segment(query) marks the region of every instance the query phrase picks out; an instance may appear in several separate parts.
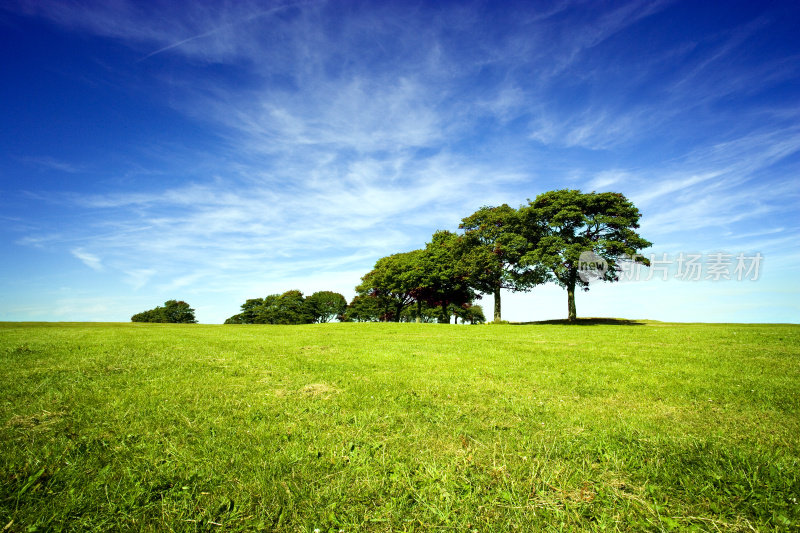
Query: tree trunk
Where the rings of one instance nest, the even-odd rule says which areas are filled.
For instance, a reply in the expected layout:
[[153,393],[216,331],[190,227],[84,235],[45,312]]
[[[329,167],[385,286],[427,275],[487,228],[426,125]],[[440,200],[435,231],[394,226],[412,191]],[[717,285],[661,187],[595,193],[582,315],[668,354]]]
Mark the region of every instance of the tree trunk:
[[501,298],[500,291],[501,291],[500,287],[496,287],[494,293],[494,321],[497,322],[501,321]]
[[448,304],[444,301],[441,305],[443,323],[450,323],[450,318],[447,308],[448,310]]
[[576,320],[577,316],[576,315],[575,292],[575,283],[570,283],[567,288],[568,300],[568,321],[572,322]]
[[421,324],[422,320],[422,304],[420,300],[417,300],[416,305],[417,311],[416,322]]

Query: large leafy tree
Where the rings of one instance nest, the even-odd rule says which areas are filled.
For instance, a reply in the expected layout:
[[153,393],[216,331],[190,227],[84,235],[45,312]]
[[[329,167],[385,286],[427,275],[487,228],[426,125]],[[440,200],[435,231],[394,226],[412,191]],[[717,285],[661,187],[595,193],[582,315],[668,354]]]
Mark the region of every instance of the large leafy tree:
[[423,302],[430,306],[438,306],[441,310],[441,320],[448,323],[451,315],[451,305],[457,306],[468,305],[477,297],[469,283],[469,272],[461,258],[464,248],[458,235],[448,231],[437,231],[417,259],[415,275],[412,279],[418,286],[411,291],[420,307]]
[[136,314],[131,317],[131,322],[181,323],[196,323],[194,311],[186,301],[168,300],[161,306]]
[[494,321],[501,321],[501,290],[525,291],[547,279],[544,271],[535,263],[522,264],[521,259],[535,243],[536,235],[531,230],[524,235],[520,213],[506,204],[496,207],[483,207],[468,217],[463,219],[459,227],[464,230],[461,240],[463,245],[462,260],[469,273],[469,283],[478,292],[494,295]]
[[419,261],[422,253],[421,249],[409,252],[395,254],[379,259],[373,269],[362,277],[362,282],[355,288],[358,294],[364,296],[368,295],[376,298],[382,308],[380,320],[385,321],[400,321],[403,310],[415,301],[415,292],[420,286],[420,270]]
[[549,279],[554,281],[567,290],[568,302],[568,320],[576,320],[575,292],[576,286],[584,290],[589,290],[589,280],[582,278],[579,271],[582,256],[602,259],[607,267],[596,271],[594,275],[605,281],[617,281],[621,262],[631,260],[647,265],[648,261],[637,254],[641,250],[653,244],[641,237],[635,230],[639,228],[640,212],[623,194],[610,192],[600,193],[583,193],[578,190],[565,189],[541,194],[519,211],[529,239],[537,242],[536,246],[523,255],[522,261],[523,265],[535,265],[545,268]]
[[277,324],[306,324],[314,322],[314,315],[310,307],[307,303],[301,291],[297,290],[289,290],[279,296],[274,311],[274,319],[268,323]]
[[341,320],[348,305],[346,300],[342,294],[330,291],[319,291],[314,293],[305,300],[314,318],[315,322],[322,323],[337,319]]

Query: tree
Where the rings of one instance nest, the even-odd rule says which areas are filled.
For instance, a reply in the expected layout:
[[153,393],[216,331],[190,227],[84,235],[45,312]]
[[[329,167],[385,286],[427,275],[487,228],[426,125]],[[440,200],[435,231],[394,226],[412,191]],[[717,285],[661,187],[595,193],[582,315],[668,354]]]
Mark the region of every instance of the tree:
[[279,296],[274,307],[272,319],[269,323],[276,324],[306,324],[314,322],[314,315],[309,305],[308,307],[302,292],[298,290],[291,290],[285,292]]
[[423,301],[417,301],[415,305],[409,306],[404,309],[401,315],[401,321],[405,322],[430,323],[441,322],[442,318],[442,311],[440,305],[432,306]]
[[314,318],[314,321],[319,323],[328,322],[334,319],[341,319],[347,307],[347,302],[343,295],[329,291],[320,291],[314,293],[305,300]]
[[301,291],[291,290],[279,295],[277,294],[270,295],[262,299],[249,299],[241,306],[242,312],[227,319],[225,324],[305,324],[314,322],[314,315],[304,299]]
[[224,324],[264,324],[271,323],[280,295],[275,294],[262,298],[247,299],[241,306],[241,313],[228,318]]
[[455,314],[457,318],[462,320],[462,322],[468,322],[471,324],[481,324],[485,322],[485,318],[482,307],[479,305],[465,304],[461,306],[453,306],[453,314]]
[[165,323],[166,322],[166,318],[163,313],[161,307],[156,307],[156,308],[138,313],[132,316],[131,319],[132,322]]
[[420,265],[419,261],[422,251],[416,250],[409,252],[395,254],[379,259],[372,270],[362,277],[362,281],[356,288],[357,294],[374,296],[382,307],[380,321],[400,321],[403,309],[415,301],[414,291],[420,287]]
[[423,301],[430,306],[440,306],[442,322],[449,322],[452,315],[450,305],[461,306],[470,304],[477,296],[469,284],[469,274],[461,259],[463,248],[460,237],[450,231],[437,231],[419,256],[416,267],[417,271],[414,280],[418,286],[412,290],[412,294],[417,301],[418,309]]
[[198,321],[195,318],[194,311],[187,302],[183,301],[169,300],[165,302],[164,309],[164,314],[168,323],[195,323]]
[[462,255],[463,261],[469,272],[470,286],[481,293],[494,295],[494,321],[501,321],[501,289],[507,289],[514,292],[526,290],[543,282],[546,278],[545,272],[536,263],[522,264],[521,259],[535,243],[536,237],[530,230],[527,237],[523,235],[522,221],[519,212],[506,204],[496,207],[483,207],[468,217],[464,218],[459,227],[465,231],[462,237],[464,249]]
[[361,294],[355,296],[345,311],[344,318],[346,321],[365,322],[375,322],[380,320],[383,312],[384,306],[378,297],[367,294]]
[[233,324],[239,324],[248,323],[242,321],[242,317],[241,314],[237,314],[227,318],[224,322],[224,324],[228,325]]
[[579,271],[582,253],[604,260],[606,268],[598,271],[599,278],[610,282],[617,281],[621,262],[629,259],[649,266],[649,261],[639,256],[637,252],[652,245],[635,231],[639,226],[640,212],[623,194],[610,192],[600,193],[582,193],[578,190],[565,189],[541,194],[520,210],[525,230],[538,243],[521,258],[524,265],[537,265],[547,270],[547,277],[566,289],[568,298],[568,321],[576,320],[575,288],[589,289],[589,280],[581,277]]
[[[248,299],[241,307],[242,312],[229,318],[224,322],[227,324],[251,324],[264,323],[262,313],[267,305],[264,298],[257,298],[253,299]],[[278,295],[273,295],[266,298],[276,298]]]
[[135,314],[131,318],[131,322],[177,323],[196,323],[194,311],[186,301],[167,300],[163,306],[157,306],[156,308]]

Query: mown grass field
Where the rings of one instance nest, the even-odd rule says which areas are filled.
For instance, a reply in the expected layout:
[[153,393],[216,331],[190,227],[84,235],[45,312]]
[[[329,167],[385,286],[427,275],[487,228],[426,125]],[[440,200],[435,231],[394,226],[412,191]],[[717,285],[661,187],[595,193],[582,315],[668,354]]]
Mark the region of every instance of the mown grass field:
[[800,529],[800,326],[679,324],[462,326],[402,324],[330,324],[307,326],[225,326],[129,324],[26,324],[0,323],[0,531],[66,530],[287,531],[450,531],[620,530],[777,531]]

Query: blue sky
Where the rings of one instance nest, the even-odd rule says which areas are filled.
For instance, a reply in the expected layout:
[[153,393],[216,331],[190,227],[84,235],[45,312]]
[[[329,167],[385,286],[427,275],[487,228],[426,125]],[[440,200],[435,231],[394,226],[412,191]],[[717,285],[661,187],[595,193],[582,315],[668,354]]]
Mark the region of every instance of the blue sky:
[[[483,205],[520,205],[544,191],[564,188],[623,192],[643,211],[641,234],[655,244],[648,251],[672,262],[668,278],[599,285],[577,295],[578,315],[686,321],[743,322],[800,322],[797,265],[800,260],[800,38],[800,6],[795,2],[274,2],[10,1],[0,6],[0,229],[0,320],[120,321],[172,298],[189,301],[201,322],[223,322],[245,299],[288,290],[336,290],[350,298],[359,279],[381,256],[422,247],[436,229],[456,229],[460,220]],[[720,251],[732,254],[730,273],[734,274],[737,254],[762,256],[757,279],[679,280],[674,262],[680,253],[709,256]],[[533,320],[566,317],[566,294],[558,286],[549,285],[504,297],[504,319]]]

